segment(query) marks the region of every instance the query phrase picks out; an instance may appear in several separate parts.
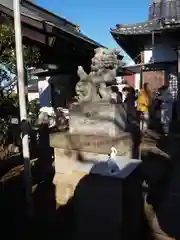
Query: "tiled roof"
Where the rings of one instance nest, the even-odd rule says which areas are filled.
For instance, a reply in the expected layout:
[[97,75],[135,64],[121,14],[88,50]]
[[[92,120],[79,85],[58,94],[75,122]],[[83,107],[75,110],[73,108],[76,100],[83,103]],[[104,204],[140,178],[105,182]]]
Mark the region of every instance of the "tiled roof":
[[178,23],[170,22],[172,23],[167,23],[161,20],[152,20],[141,23],[133,24],[117,24],[115,29],[111,29],[111,32],[114,32],[118,34],[118,33],[124,35],[136,35],[147,34],[151,34],[154,30],[154,32],[158,31],[160,32],[164,30],[171,29],[171,30],[174,29],[180,28],[180,24]]
[[38,13],[33,12],[27,8],[23,6],[20,6],[20,10],[21,14],[36,20],[40,21],[44,21],[44,19],[38,15]]
[[124,34],[129,35],[127,34],[134,35],[145,34],[150,33],[155,29],[160,29],[159,23],[155,20],[151,20],[151,21],[141,23],[133,24],[118,24],[115,29],[111,29],[112,32],[115,32],[120,34]]
[[153,0],[149,7],[149,20],[145,22],[132,24],[117,24],[115,29],[110,30],[114,38],[117,42],[131,57],[136,58],[140,53],[148,41],[150,42],[151,35],[153,31],[157,35],[166,32],[172,32],[175,36],[177,32],[180,28],[180,0]]
[[[57,19],[59,19],[66,22],[75,27],[77,25],[72,23],[71,22],[64,18],[56,15],[49,11],[35,4],[33,0],[22,0],[21,3],[20,8],[21,14],[23,14],[35,19],[40,21],[44,21],[44,20],[43,16],[42,18],[40,12],[44,12],[53,16]],[[9,9],[13,10],[13,0],[0,0],[0,5],[1,5],[8,8]],[[31,6],[37,10],[34,11],[30,8],[27,7],[30,6]],[[39,13],[38,11],[39,9]]]
[[152,40],[152,33],[154,32],[155,35],[160,35],[164,32],[171,32],[170,36],[171,34],[173,37],[180,28],[180,24],[172,21],[171,24],[162,20],[150,20],[148,21],[143,23],[131,24],[117,24],[115,29],[111,29],[110,31],[112,35],[117,42],[129,56],[135,60],[140,60],[139,53],[143,50],[146,43],[151,42]]

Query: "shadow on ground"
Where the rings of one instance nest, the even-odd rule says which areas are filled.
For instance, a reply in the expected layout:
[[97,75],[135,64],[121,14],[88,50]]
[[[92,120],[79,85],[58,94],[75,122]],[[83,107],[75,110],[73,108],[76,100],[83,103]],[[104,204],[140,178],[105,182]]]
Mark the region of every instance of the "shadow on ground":
[[[0,194],[1,230],[1,234],[7,238],[22,239],[39,239],[39,237],[46,239],[60,238],[65,240],[72,239],[80,240],[85,238],[87,239],[110,239],[114,240],[119,239],[145,239],[149,240],[154,238],[152,231],[157,232],[162,230],[166,234],[176,239],[180,239],[180,230],[179,226],[180,218],[180,169],[178,161],[180,155],[179,144],[179,140],[173,138],[163,139],[162,138],[157,141],[157,145],[169,155],[169,159],[151,151],[146,151],[142,153],[142,158],[143,162],[140,171],[140,181],[145,180],[148,185],[147,202],[153,206],[154,216],[151,220],[152,229],[150,229],[148,221],[149,217],[145,215],[143,197],[141,186],[137,188],[132,184],[131,188],[127,183],[122,187],[122,183],[114,179],[89,175],[80,180],[76,188],[74,195],[65,206],[56,206],[55,188],[52,182],[54,174],[54,170],[52,167],[52,160],[51,149],[46,152],[49,141],[46,134],[42,139],[43,144],[39,154],[41,158],[32,170],[33,176],[33,192],[35,215],[31,221],[28,220],[26,214],[25,188],[23,178],[23,172],[21,171],[12,178],[12,177],[0,182]],[[10,168],[8,167],[2,171],[3,177]],[[122,200],[122,195],[125,188],[126,198]],[[154,224],[155,220],[155,215],[159,223]],[[124,230],[120,229],[122,224]],[[135,179],[131,182],[135,183]]]
[[180,166],[179,162],[180,152],[179,143],[180,145],[180,140],[172,136],[167,137],[169,138],[161,137],[157,142],[157,146],[170,157],[161,156],[152,152],[143,152],[142,155],[143,162],[142,167],[143,178],[145,179],[149,187],[147,197],[147,203],[153,206],[153,213],[154,217],[151,220],[151,225],[153,226],[153,230],[157,233],[160,233],[166,235],[175,239],[180,239],[180,230],[179,226],[180,218],[180,184],[179,186],[180,178]]
[[[88,239],[125,239],[129,240],[135,237],[145,239],[151,239],[150,236],[151,233],[144,213],[143,202],[143,198],[141,193],[141,189],[136,187],[136,192],[131,190],[134,185],[134,181],[127,180],[126,185],[123,190],[120,181],[110,178],[89,175],[82,178],[77,186],[73,196],[65,206],[57,207],[55,199],[55,189],[52,183],[52,178],[46,179],[46,181],[39,183],[34,189],[33,195],[34,199],[35,215],[33,220],[29,222],[26,217],[25,193],[22,181],[22,174],[11,182],[7,182],[1,200],[1,217],[3,221],[1,234],[5,234],[6,238],[12,237],[16,239],[39,239],[39,236],[44,239],[52,239],[58,237],[62,239],[76,239],[80,240],[85,238]],[[122,190],[126,196],[122,200]],[[7,228],[9,229],[7,233]]]

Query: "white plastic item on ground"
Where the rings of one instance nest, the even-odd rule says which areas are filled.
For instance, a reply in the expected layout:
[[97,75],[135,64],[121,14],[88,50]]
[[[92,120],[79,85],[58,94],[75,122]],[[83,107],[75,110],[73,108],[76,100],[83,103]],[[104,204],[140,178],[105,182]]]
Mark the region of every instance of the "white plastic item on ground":
[[116,158],[117,153],[117,149],[115,147],[111,147],[110,159],[113,160],[117,159]]

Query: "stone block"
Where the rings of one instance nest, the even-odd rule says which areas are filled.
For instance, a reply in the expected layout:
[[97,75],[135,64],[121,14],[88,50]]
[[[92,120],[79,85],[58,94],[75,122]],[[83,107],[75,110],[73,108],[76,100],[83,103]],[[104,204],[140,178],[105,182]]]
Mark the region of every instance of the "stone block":
[[124,109],[121,105],[117,104],[110,104],[109,102],[105,101],[101,101],[99,102],[86,102],[81,104],[73,105],[69,113],[70,116],[69,121],[69,130],[70,134],[95,135],[116,137],[120,134],[125,131],[127,123],[126,124],[127,119],[125,110]]
[[119,136],[115,137],[103,136],[93,135],[93,133],[90,134],[92,135],[75,134],[63,133],[55,133],[50,135],[50,146],[54,148],[64,149],[64,151],[68,154],[70,154],[72,150],[79,152],[79,153],[84,152],[103,154],[109,154],[112,146],[116,148],[117,150],[117,155],[122,156],[129,156],[131,159],[132,143],[132,139],[130,134],[122,132]]

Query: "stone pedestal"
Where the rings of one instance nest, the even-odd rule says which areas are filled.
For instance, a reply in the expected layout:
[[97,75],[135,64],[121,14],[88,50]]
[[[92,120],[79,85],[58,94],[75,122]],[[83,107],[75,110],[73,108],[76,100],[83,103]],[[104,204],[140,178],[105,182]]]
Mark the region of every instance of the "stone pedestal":
[[[119,159],[131,159],[132,145],[131,135],[127,133],[124,133],[118,137],[97,136],[89,135],[84,135],[64,133],[56,133],[50,135],[50,145],[54,148],[55,164],[55,172],[54,183],[56,186],[56,200],[61,204],[65,204],[69,199],[73,193],[78,181],[84,176],[89,173],[90,166],[98,162],[102,161],[107,160],[112,146],[116,148],[118,153],[117,154]],[[64,187],[62,189],[62,183]]]
[[126,118],[126,113],[121,105],[110,104],[106,101],[101,101],[97,102],[86,102],[71,106],[70,113],[69,132],[52,134],[50,138],[50,145],[54,148],[55,162],[55,175],[54,182],[56,186],[56,199],[61,204],[65,204],[73,194],[75,188],[78,182],[84,175],[89,174],[90,169],[94,164],[108,159],[108,155],[111,151],[111,147],[115,147],[117,150],[117,155],[119,159],[131,159],[132,147],[132,139],[130,134],[125,131],[127,123]]
[[[144,227],[144,214],[143,210],[144,206],[141,188],[141,175],[138,167],[141,161],[130,159],[130,139],[128,134],[118,139],[109,138],[109,147],[107,142],[102,142],[98,144],[98,138],[92,142],[92,136],[84,136],[83,143],[89,138],[92,145],[80,145],[80,136],[76,135],[55,134],[51,136],[51,146],[55,146],[55,164],[56,174],[54,180],[56,187],[56,199],[59,204],[64,204],[71,200],[73,212],[72,219],[69,220],[73,226],[72,236],[76,239],[95,239],[99,238],[106,239],[128,239],[141,238],[141,231]],[[118,156],[115,162],[107,160],[107,154],[113,140],[118,152]]]
[[[141,192],[141,181],[139,172],[137,166],[141,162],[131,159],[132,153],[132,137],[130,133],[126,132],[127,122],[127,118],[126,113],[121,105],[113,105],[104,100],[100,102],[86,102],[79,105],[73,105],[70,113],[69,132],[63,133],[55,133],[50,136],[50,145],[54,148],[55,164],[55,172],[54,183],[56,187],[56,201],[60,204],[65,204],[68,202],[72,204],[72,215],[71,223],[73,223],[73,239],[114,239],[130,239],[135,238],[140,239],[139,231],[143,226],[142,220],[143,218],[143,200]],[[116,162],[110,161],[108,156],[113,146],[117,151]]]

